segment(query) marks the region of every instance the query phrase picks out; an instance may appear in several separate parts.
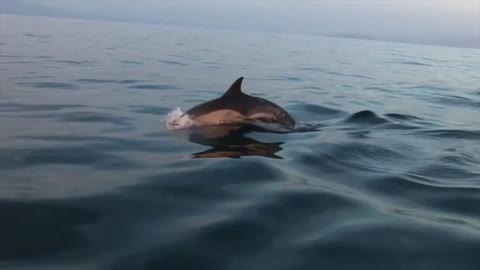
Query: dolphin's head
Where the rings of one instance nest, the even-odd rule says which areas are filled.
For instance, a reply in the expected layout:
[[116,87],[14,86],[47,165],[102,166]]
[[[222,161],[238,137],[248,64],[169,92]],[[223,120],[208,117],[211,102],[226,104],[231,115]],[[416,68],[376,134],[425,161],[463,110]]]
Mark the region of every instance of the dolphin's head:
[[289,113],[284,110],[285,109],[280,108],[280,110],[277,110],[275,114],[275,117],[278,123],[279,123],[284,127],[290,130],[296,129],[295,128],[296,123],[295,121],[290,115]]
[[293,130],[296,123],[292,116],[285,110],[279,106],[267,100],[261,98],[255,97],[255,102],[257,105],[250,113],[248,118],[261,123],[278,123],[283,127],[289,130]]

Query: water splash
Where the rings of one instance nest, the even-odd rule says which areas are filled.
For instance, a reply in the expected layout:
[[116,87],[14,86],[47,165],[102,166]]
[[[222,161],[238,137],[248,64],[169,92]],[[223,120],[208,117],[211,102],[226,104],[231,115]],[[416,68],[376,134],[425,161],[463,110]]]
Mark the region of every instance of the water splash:
[[182,111],[180,107],[176,107],[176,108],[169,112],[166,117],[166,127],[170,130],[176,130],[188,128],[194,126],[195,123],[193,119],[192,119],[186,114]]

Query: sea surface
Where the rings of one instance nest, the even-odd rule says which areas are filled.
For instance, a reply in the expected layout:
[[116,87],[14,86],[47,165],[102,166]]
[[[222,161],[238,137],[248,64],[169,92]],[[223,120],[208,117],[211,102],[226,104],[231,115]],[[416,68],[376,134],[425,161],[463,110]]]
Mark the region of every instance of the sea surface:
[[[260,269],[264,270],[337,269],[480,269],[480,50],[270,33],[256,33],[175,26],[0,15],[0,269],[109,269],[113,270],[132,269]],[[196,138],[168,130],[165,124],[167,115],[178,107],[185,111],[196,104],[220,96],[239,76],[244,76],[243,91],[270,100],[289,111],[301,127],[311,127],[317,131],[282,134],[253,132],[218,138]]]

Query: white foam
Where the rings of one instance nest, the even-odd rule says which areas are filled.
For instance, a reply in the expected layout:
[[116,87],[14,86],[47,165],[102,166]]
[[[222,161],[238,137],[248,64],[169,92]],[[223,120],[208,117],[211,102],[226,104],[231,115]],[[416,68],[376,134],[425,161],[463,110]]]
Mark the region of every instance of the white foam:
[[191,127],[195,125],[195,121],[182,111],[181,108],[177,107],[176,108],[169,112],[166,117],[166,127],[171,130],[177,130]]

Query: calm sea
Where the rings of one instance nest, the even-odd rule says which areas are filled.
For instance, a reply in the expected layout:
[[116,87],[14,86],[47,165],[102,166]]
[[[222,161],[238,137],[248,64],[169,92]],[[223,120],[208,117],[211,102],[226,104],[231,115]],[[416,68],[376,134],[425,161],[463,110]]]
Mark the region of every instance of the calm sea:
[[[309,36],[200,29],[170,26],[0,15],[0,269],[17,269],[270,269],[274,270],[329,269],[479,269],[480,263],[480,50],[327,38]],[[287,109],[301,125],[318,127],[316,132],[281,134],[259,133],[239,134],[229,139],[194,140],[165,129],[165,117],[175,107],[187,109],[199,103],[219,96],[240,76],[245,76],[243,88],[245,92],[271,100]]]

